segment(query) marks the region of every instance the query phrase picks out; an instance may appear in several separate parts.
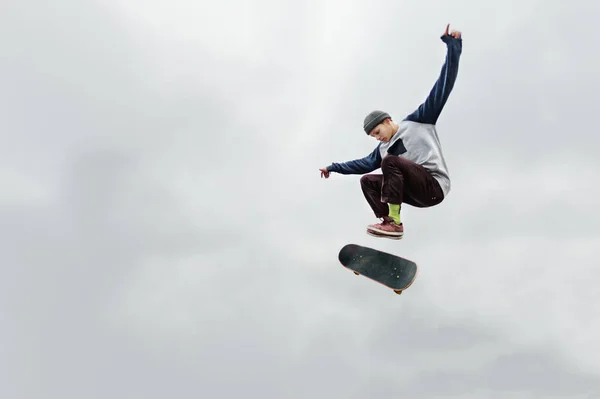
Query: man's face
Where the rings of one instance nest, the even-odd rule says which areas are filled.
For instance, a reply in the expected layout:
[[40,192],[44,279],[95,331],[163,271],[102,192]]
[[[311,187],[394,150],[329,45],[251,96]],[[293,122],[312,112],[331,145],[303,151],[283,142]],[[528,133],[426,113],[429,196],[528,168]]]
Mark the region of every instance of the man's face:
[[391,121],[387,119],[378,125],[371,131],[369,135],[382,142],[388,142],[391,138],[395,131],[394,130]]

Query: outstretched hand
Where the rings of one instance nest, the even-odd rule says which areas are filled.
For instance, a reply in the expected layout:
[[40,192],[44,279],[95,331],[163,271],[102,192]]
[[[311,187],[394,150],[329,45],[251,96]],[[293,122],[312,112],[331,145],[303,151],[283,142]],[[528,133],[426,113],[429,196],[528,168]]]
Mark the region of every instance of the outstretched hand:
[[326,169],[328,168],[321,168],[319,169],[321,173],[321,178],[325,177],[326,179],[329,178],[330,174],[330,172]]
[[446,29],[444,33],[444,36],[450,35],[456,39],[460,39],[461,37],[461,32],[459,31],[454,31],[456,30],[449,31],[449,28],[450,24],[447,24]]

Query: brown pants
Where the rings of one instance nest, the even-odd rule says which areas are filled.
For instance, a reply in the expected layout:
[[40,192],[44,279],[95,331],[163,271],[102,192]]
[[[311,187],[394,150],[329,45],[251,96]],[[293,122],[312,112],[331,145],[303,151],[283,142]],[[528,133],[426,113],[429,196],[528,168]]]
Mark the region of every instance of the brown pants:
[[413,162],[397,156],[388,155],[383,159],[381,167],[382,174],[371,174],[363,175],[360,180],[362,191],[367,201],[378,219],[389,214],[388,203],[395,204],[405,203],[420,208],[433,206],[441,203],[444,198],[443,192],[439,184],[426,168]]

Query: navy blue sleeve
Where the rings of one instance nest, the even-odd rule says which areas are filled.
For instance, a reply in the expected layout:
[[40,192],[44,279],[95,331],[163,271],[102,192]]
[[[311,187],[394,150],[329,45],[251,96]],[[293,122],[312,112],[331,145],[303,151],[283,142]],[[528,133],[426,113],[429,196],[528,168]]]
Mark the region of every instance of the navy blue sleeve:
[[457,77],[460,57],[462,50],[462,39],[457,39],[449,35],[445,35],[440,38],[447,44],[447,52],[446,59],[442,67],[441,72],[439,77],[425,101],[411,114],[406,117],[405,120],[428,124],[436,124],[444,106],[454,86]]
[[345,162],[343,163],[333,163],[327,167],[327,171],[343,174],[363,174],[371,172],[379,168],[381,164],[381,156],[379,150],[380,143],[370,154],[363,158]]

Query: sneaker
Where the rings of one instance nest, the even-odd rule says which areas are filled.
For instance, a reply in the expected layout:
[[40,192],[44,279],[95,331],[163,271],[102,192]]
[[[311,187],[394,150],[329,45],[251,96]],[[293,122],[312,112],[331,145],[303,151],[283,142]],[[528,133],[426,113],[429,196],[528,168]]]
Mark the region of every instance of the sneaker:
[[402,239],[402,236],[395,236],[383,234],[367,229],[366,232],[369,235],[378,238],[383,238],[387,239],[398,240]]
[[388,236],[389,238],[393,238],[400,239],[403,235],[403,223],[397,224],[388,216],[384,216],[382,222],[377,224],[372,224],[367,227],[367,232],[372,235],[376,234],[384,236]]

